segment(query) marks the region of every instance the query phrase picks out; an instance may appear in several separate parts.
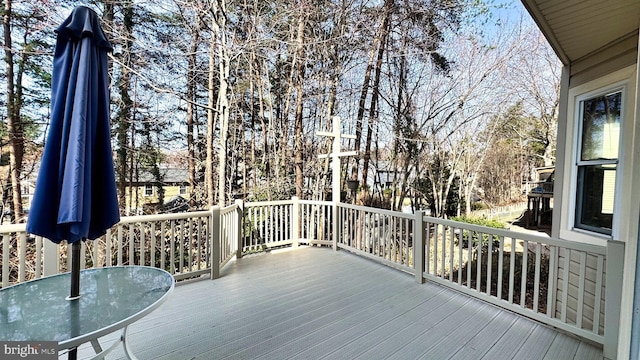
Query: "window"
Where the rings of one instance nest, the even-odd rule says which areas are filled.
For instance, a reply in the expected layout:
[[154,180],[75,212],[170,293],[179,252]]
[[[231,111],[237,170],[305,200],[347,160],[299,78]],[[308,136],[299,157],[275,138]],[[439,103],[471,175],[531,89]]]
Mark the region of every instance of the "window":
[[179,188],[179,195],[186,195],[187,193],[187,186],[185,185],[180,185]]
[[620,143],[620,129],[623,95],[621,89],[616,91],[586,99],[579,102],[579,145],[577,161],[577,183],[575,227],[604,234],[611,234],[613,221],[615,187]]
[[153,194],[153,185],[146,184],[144,190],[144,196],[152,196]]

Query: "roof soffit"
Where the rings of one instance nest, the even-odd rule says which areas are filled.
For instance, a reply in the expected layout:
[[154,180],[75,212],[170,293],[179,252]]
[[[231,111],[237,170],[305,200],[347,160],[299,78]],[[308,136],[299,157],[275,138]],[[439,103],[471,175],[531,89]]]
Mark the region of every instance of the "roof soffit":
[[577,61],[630,37],[638,35],[638,27],[640,23],[640,1],[634,0],[522,0],[523,4],[545,36],[562,62],[566,65]]

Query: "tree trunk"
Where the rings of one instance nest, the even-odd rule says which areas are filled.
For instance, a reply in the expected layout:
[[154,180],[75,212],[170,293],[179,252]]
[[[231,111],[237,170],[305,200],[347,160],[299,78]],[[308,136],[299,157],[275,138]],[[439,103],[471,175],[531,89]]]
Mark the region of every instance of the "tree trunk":
[[214,137],[216,125],[215,94],[215,62],[216,40],[212,33],[212,38],[209,45],[208,91],[207,114],[207,144],[206,148],[207,154],[206,158],[205,181],[207,199],[209,206],[213,206],[215,202],[214,171]]
[[[265,105],[263,99],[264,99],[263,92],[264,94],[262,81],[260,80],[258,83],[259,115],[262,130],[263,144],[263,150],[262,159],[264,166],[264,171],[266,183],[270,183],[271,179],[271,161],[269,147],[270,142],[269,139],[269,135],[271,132],[271,127],[272,121],[270,120],[268,125],[265,121]],[[272,197],[271,188],[267,186],[267,201],[271,201]],[[254,167],[254,187],[257,183],[257,172]],[[262,69],[263,64],[261,62],[260,66],[256,66],[256,69]],[[273,114],[272,107],[268,113]],[[257,77],[261,80],[261,76]],[[265,69],[265,74],[268,73]],[[258,71],[260,75],[261,71]]]
[[228,144],[229,120],[228,85],[230,62],[227,46],[227,40],[225,31],[226,23],[226,0],[222,0],[214,6],[214,11],[213,32],[212,37],[218,41],[218,50],[219,88],[216,109],[220,126],[218,166],[219,164],[218,177],[218,202],[220,206],[225,206],[227,199],[226,172]]
[[[252,170],[251,182],[247,177],[248,175],[246,171],[247,165],[244,166],[243,197],[245,201],[248,193],[248,186],[256,187],[257,181],[256,175],[257,171],[256,167],[257,163],[256,158],[256,133],[255,129],[256,119],[255,103],[256,99],[255,93],[256,89],[255,82],[257,78],[255,68],[255,53],[252,49],[250,53],[249,72],[249,100],[250,122],[251,141],[250,146],[250,166]],[[245,163],[247,160],[246,155],[245,157]]]
[[[386,0],[383,9],[384,15],[372,44],[371,50],[366,70],[365,71],[363,84],[359,99],[355,133],[354,150],[359,151],[361,146],[362,135],[364,119],[364,115],[366,107],[366,100],[368,93],[371,80],[371,72],[373,71],[374,63],[374,59],[376,59],[376,53],[380,56],[380,50],[383,46],[383,38],[386,38],[386,34],[388,30],[388,25],[391,15],[391,7],[393,4],[393,0]],[[358,159],[356,156],[356,160],[352,167],[351,175],[351,179],[357,180],[358,174]]]
[[[126,197],[126,188],[133,189],[127,181],[128,175],[130,171],[128,161],[130,154],[128,150],[129,146],[129,132],[131,124],[131,110],[133,106],[133,102],[129,94],[131,74],[131,49],[133,45],[133,11],[131,2],[123,2],[121,5],[123,9],[124,20],[123,25],[123,32],[121,36],[124,40],[120,54],[122,64],[120,67],[120,77],[117,82],[117,87],[120,94],[120,100],[119,109],[116,119],[117,124],[116,131],[116,140],[117,144],[116,159],[116,167],[118,182],[118,194],[120,204],[127,204]],[[130,209],[132,204],[128,204]]]
[[192,33],[191,43],[189,50],[188,59],[187,80],[186,84],[187,88],[187,111],[186,115],[187,129],[187,150],[188,154],[187,158],[188,170],[189,192],[189,205],[191,209],[196,207],[195,189],[197,185],[196,174],[196,155],[194,139],[194,125],[196,121],[196,108],[195,110],[197,81],[196,76],[196,54],[199,41],[200,25],[199,21],[200,17],[197,11],[194,15],[195,24]]
[[[404,96],[406,85],[406,77],[404,57],[402,57],[398,76],[398,91],[396,102],[394,132],[396,136],[396,156],[398,156],[398,151],[400,138],[404,137],[402,129],[403,110]],[[396,205],[396,201],[393,201],[392,211],[398,209],[401,205],[405,193],[401,191],[401,195],[398,200],[398,205]],[[403,189],[408,177],[409,171],[402,171],[403,176],[402,179]],[[408,164],[411,160],[405,158],[403,163]],[[419,164],[415,164],[416,168]],[[406,156],[409,156],[408,152]]]
[[[372,138],[374,123],[377,119],[377,107],[380,91],[380,82],[384,53],[386,47],[387,37],[389,32],[390,22],[390,9],[386,14],[382,27],[382,33],[380,39],[375,67],[375,73],[368,119],[367,133],[364,156],[363,157],[363,173],[361,182],[363,186],[366,185],[367,181],[371,151]],[[391,3],[394,1],[389,1],[387,2]]]
[[[263,93],[269,93],[269,89],[264,89],[262,82],[260,84],[259,92],[261,111],[261,120],[264,126],[265,122],[265,114],[270,114],[269,119],[263,131],[263,135],[265,136],[264,151],[265,164],[266,182],[271,185],[274,173],[273,169],[275,163],[276,168],[278,163],[277,156],[277,142],[274,138],[275,131],[274,128],[280,107],[274,108],[274,101],[267,101],[266,105],[263,100]],[[267,186],[267,200],[272,201],[273,199],[272,186]],[[266,75],[269,74],[269,69],[266,61],[262,61],[261,64],[263,67],[262,73]]]
[[12,0],[5,0],[4,14],[3,19],[6,72],[7,98],[7,129],[9,134],[10,156],[10,165],[12,188],[12,203],[14,222],[22,222],[23,208],[22,204],[21,183],[22,160],[24,153],[24,137],[20,115],[20,102],[15,93],[14,89],[22,84],[15,84],[14,71],[14,58],[11,34],[12,6]]
[[303,159],[303,84],[305,72],[304,49],[304,40],[305,16],[302,8],[298,20],[298,24],[296,40],[297,47],[296,52],[296,56],[298,59],[297,67],[296,90],[296,108],[294,129],[295,133],[295,153],[294,158],[296,178],[296,196],[301,199],[303,198],[303,183],[304,179],[303,168],[304,164]]

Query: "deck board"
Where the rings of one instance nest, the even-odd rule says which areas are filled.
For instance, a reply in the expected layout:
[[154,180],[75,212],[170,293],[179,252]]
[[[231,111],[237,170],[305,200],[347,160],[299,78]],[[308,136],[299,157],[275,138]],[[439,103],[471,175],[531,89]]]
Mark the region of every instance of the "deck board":
[[575,355],[580,343],[577,339],[569,337],[557,336],[556,337],[545,355],[544,360],[561,359],[574,359]]
[[[444,347],[440,350],[447,351],[446,346],[447,339],[461,339],[459,333],[470,330],[468,324],[476,325],[488,316],[495,313],[497,309],[481,302],[469,301],[459,308],[452,314],[433,326],[425,329],[418,337],[391,356],[390,359],[413,359],[418,358],[438,347]],[[454,351],[449,355],[453,355]]]
[[529,320],[519,317],[512,325],[498,340],[491,348],[488,352],[483,355],[481,359],[491,360],[500,356],[504,358],[514,358],[520,347],[530,336],[534,329]]
[[[516,330],[512,328],[514,324],[519,318],[515,315],[504,312],[501,312],[492,319],[490,323],[479,332],[477,333],[456,352],[450,359],[462,360],[467,359],[480,359],[497,343],[504,334],[510,330],[515,332]],[[458,343],[462,344],[463,340]],[[452,346],[450,350],[454,350]]]
[[[305,247],[248,257],[233,262],[223,269],[221,279],[194,281],[178,285],[165,303],[149,315],[130,326],[129,339],[133,351],[141,359],[415,359],[562,359],[569,358],[602,359],[601,349],[517,315],[433,283],[417,284],[413,276],[343,251]],[[92,353],[87,345],[79,350],[79,358],[88,358]],[[121,359],[125,356],[119,347],[106,359]],[[114,341],[118,335],[114,334],[101,339],[105,346]]]

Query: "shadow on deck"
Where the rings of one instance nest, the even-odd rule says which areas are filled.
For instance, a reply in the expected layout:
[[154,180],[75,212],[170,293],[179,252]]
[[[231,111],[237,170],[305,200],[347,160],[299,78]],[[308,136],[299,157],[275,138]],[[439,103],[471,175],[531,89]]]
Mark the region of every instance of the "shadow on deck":
[[[418,285],[412,276],[343,251],[335,252],[326,248],[308,248],[304,247],[242,258],[223,268],[221,279],[181,283],[158,310],[130,326],[129,339],[133,352],[141,359],[417,359],[602,359],[602,349],[533,321],[432,283]],[[93,352],[86,346],[80,349],[79,358],[87,358]],[[119,348],[106,358],[113,359],[125,357]]]

